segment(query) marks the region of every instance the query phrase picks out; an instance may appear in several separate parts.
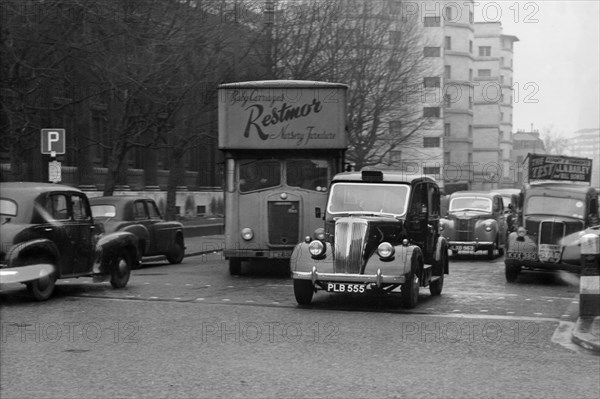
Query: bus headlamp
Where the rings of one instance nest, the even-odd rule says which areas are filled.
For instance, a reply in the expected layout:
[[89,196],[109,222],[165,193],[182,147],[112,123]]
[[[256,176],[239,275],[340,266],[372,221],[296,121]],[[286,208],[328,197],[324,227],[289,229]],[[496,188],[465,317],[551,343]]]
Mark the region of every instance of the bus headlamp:
[[250,228],[243,228],[241,231],[241,236],[244,240],[248,241],[252,239],[254,236],[253,230]]

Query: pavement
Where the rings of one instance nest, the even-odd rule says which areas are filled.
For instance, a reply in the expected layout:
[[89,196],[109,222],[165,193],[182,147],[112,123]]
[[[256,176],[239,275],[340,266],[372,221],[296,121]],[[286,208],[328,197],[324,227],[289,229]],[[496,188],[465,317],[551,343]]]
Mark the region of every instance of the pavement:
[[195,236],[189,237],[185,235],[185,256],[188,257],[196,256],[210,253],[214,253],[221,252],[224,247],[224,234],[215,234],[217,235]]
[[579,317],[572,331],[572,342],[596,354],[600,355],[600,316],[596,316],[594,317]]

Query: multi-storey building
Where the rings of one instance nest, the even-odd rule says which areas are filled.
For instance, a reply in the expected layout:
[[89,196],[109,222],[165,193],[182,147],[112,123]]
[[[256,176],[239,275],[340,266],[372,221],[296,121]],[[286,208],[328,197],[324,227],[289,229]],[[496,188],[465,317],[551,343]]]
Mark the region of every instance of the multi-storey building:
[[502,34],[502,25],[498,22],[475,23],[475,35],[474,82],[475,101],[474,106],[474,123],[473,160],[476,166],[473,185],[479,189],[491,189],[501,187],[510,187],[512,183],[510,171],[510,161],[512,122],[513,109],[512,105],[513,53],[513,43],[519,39],[514,36]]
[[514,179],[511,173],[512,87],[513,43],[519,40],[514,36],[504,35],[500,22],[474,22],[474,2],[436,1],[429,0],[410,4],[419,4],[419,16],[423,22],[423,40],[425,61],[429,66],[429,75],[424,77],[423,88],[423,115],[439,116],[439,122],[423,133],[423,148],[409,148],[403,151],[403,160],[416,161],[421,165],[421,173],[429,174],[443,182],[447,193],[459,189],[490,189],[514,186]]

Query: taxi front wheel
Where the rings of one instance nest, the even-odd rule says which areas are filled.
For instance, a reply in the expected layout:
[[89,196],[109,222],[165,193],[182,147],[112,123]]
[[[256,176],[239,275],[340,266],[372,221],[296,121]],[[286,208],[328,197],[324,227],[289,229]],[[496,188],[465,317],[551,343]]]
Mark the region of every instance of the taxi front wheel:
[[311,303],[314,291],[314,289],[311,280],[294,280],[293,282],[294,290],[294,294],[298,304],[303,305],[308,305]]

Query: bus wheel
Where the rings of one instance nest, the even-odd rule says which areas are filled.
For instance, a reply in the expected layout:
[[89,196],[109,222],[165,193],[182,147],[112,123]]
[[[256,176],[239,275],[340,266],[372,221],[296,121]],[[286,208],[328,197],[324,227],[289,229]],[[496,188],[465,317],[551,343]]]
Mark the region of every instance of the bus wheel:
[[241,259],[237,258],[230,258],[229,261],[229,269],[230,275],[234,276],[242,274],[241,273]]

